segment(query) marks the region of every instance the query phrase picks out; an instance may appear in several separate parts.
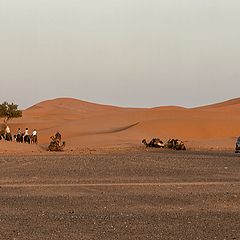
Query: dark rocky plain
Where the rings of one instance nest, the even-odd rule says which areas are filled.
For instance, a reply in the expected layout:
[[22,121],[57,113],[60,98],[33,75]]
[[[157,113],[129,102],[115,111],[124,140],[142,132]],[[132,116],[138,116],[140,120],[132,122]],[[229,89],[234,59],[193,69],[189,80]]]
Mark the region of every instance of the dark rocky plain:
[[97,240],[102,239],[106,240],[129,239],[135,240],[158,239],[170,240],[203,239],[231,240],[240,238],[240,156],[232,152],[204,151],[185,151],[181,152],[166,150],[144,148],[134,151],[120,152],[71,155],[62,153],[34,156],[0,156],[0,240],[43,240],[47,239],[62,240]]

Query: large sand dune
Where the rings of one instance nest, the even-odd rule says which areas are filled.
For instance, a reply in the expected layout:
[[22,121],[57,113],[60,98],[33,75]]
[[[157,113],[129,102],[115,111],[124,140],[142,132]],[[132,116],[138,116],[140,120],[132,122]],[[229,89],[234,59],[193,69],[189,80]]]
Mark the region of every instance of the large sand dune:
[[14,119],[9,122],[12,132],[16,132],[18,127],[24,128],[27,127],[32,131],[34,127],[38,130],[40,146],[48,145],[49,137],[57,131],[61,132],[67,143],[67,148],[72,150],[84,147],[129,146],[135,146],[140,145],[143,138],[149,139],[153,137],[158,137],[165,141],[169,138],[179,138],[185,141],[188,148],[217,148],[234,149],[235,138],[240,134],[240,98],[231,100],[221,103],[189,109],[175,106],[168,106],[153,108],[125,108],[96,104],[69,98],[57,98],[59,99],[50,100],[39,103],[23,111],[23,117],[19,119]]

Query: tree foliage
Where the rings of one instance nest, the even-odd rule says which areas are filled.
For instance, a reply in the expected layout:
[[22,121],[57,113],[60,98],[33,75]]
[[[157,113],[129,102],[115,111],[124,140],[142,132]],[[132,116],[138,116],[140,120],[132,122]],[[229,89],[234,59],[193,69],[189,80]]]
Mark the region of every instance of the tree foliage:
[[17,105],[13,103],[10,104],[6,101],[1,104],[0,105],[0,118],[4,118],[4,122],[6,123],[9,119],[22,117],[22,111],[18,109],[18,105]]

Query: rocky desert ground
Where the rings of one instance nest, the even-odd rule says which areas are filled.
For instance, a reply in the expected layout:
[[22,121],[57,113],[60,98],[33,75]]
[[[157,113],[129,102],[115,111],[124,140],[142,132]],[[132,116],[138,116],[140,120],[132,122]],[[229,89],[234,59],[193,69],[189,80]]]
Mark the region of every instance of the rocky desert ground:
[[0,239],[9,240],[61,239],[84,240],[105,239],[103,240],[128,239],[144,240],[149,239],[210,239],[220,239],[225,240],[240,239],[240,156],[235,154],[231,151],[178,151],[162,149],[148,149],[143,146],[133,151],[90,152],[81,154],[51,153],[36,155],[0,155]]

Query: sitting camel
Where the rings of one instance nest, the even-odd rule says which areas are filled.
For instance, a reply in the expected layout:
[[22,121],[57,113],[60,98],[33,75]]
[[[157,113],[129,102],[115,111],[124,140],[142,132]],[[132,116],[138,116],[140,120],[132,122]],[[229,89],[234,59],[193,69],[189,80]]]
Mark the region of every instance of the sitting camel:
[[61,135],[58,131],[55,135],[56,136],[51,136],[50,139],[51,137],[51,141],[48,147],[48,150],[51,151],[63,151],[63,149],[65,146],[65,142],[63,141],[62,145],[61,142]]
[[169,139],[164,145],[165,148],[168,148],[176,150],[186,150],[186,148],[184,144],[181,140],[177,139]]
[[164,143],[158,138],[153,138],[148,144],[145,138],[144,140],[143,138],[142,143],[147,147],[163,148],[164,147]]

